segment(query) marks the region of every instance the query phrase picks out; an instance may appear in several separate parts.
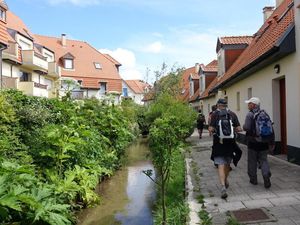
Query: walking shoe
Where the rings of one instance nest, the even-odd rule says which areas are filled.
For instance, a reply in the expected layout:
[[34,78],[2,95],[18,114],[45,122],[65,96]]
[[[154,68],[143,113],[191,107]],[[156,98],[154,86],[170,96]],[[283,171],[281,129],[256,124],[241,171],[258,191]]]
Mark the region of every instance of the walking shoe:
[[254,185],[257,185],[258,184],[257,179],[253,179],[251,177],[249,182]]
[[221,197],[222,199],[226,199],[228,196],[226,190],[225,186],[224,188],[223,186],[221,192]]
[[264,183],[264,187],[267,189],[271,187],[270,177],[269,179],[269,177],[263,177]]

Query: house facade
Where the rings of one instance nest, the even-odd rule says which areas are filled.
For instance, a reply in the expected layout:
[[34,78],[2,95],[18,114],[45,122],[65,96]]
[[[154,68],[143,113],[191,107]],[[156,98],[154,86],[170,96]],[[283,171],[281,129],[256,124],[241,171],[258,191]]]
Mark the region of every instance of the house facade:
[[10,11],[5,11],[6,35],[8,45],[2,54],[2,71],[1,88],[13,88],[21,90],[27,95],[51,98],[57,96],[59,85],[60,69],[55,62],[55,55],[52,50],[42,45],[36,36],[32,34],[22,20]]
[[234,62],[228,70],[223,75],[219,76],[214,80],[214,84],[206,92],[203,100],[208,104],[220,97],[227,98],[229,107],[236,112],[242,124],[248,111],[244,101],[253,96],[261,98],[261,108],[265,109],[274,121],[274,125],[276,144],[275,153],[287,155],[287,160],[300,164],[300,107],[296,99],[300,99],[300,81],[299,70],[300,54],[297,49],[300,44],[300,16],[299,12],[300,4],[300,0],[295,1],[289,0],[278,1],[276,5],[269,17],[265,17],[266,21],[253,37],[253,39],[249,45]]
[[122,65],[110,56],[106,54],[101,53],[89,44],[87,42],[67,39],[66,35],[62,33],[61,38],[36,35],[43,44],[54,51],[56,56],[56,63],[61,66],[62,70],[61,72],[62,80],[62,90],[61,95],[63,95],[67,86],[70,88],[69,81],[73,81],[74,85],[71,88],[73,98],[90,98],[105,99],[109,96],[112,97],[112,101],[116,103],[120,102],[120,98],[122,91],[122,80],[119,73],[119,67]]
[[145,94],[146,94],[150,91],[151,87],[149,84],[141,80],[123,80],[122,83],[122,96],[124,99],[128,98],[133,100],[136,104],[143,105],[144,103],[143,99],[144,99]]

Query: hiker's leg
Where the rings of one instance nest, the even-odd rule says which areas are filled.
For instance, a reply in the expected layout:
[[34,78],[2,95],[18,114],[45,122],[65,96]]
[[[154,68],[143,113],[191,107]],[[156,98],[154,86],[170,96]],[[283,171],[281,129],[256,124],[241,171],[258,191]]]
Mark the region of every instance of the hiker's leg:
[[218,172],[220,183],[222,186],[225,186],[226,174],[225,166],[227,165],[222,164],[224,165],[218,165]]
[[269,177],[270,175],[270,169],[267,157],[268,155],[268,150],[264,151],[260,151],[258,155],[258,159],[261,166],[262,176],[265,177]]
[[257,151],[248,148],[248,160],[247,158],[248,164],[248,173],[250,180],[250,182],[254,184],[257,183]]
[[264,182],[264,187],[266,188],[270,188],[271,186],[270,176],[271,176],[269,165],[267,160],[268,150],[264,151],[259,152],[259,157],[258,157],[261,167],[262,174]]

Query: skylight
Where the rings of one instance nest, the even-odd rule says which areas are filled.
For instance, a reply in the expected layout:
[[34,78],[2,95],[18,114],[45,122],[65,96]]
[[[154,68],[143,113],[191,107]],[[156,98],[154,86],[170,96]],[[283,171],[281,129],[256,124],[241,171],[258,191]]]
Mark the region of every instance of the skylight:
[[94,62],[95,68],[98,69],[102,69],[102,67],[100,63],[96,62]]

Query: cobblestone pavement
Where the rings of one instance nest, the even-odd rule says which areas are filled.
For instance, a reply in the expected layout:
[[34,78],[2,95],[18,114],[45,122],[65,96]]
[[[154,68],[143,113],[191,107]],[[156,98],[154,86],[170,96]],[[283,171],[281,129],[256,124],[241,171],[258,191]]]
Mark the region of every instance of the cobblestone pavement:
[[[285,161],[269,155],[269,162],[272,174],[271,181],[272,185],[270,189],[265,189],[263,185],[263,181],[260,170],[258,170],[258,185],[255,186],[249,183],[249,179],[247,173],[247,149],[245,145],[239,145],[243,151],[242,157],[237,167],[233,167],[228,180],[230,185],[227,192],[228,196],[227,200],[220,199],[220,186],[218,178],[217,170],[210,159],[212,139],[205,130],[202,139],[199,139],[196,130],[188,140],[191,144],[190,150],[186,157],[187,174],[186,185],[188,195],[187,197],[190,209],[190,220],[189,224],[201,224],[197,213],[205,206],[205,210],[209,213],[212,218],[212,225],[226,225],[228,218],[228,211],[249,208],[263,208],[276,218],[276,222],[252,223],[262,225],[300,225],[300,166]],[[204,196],[204,204],[199,204],[199,196],[201,200],[201,195]]]

